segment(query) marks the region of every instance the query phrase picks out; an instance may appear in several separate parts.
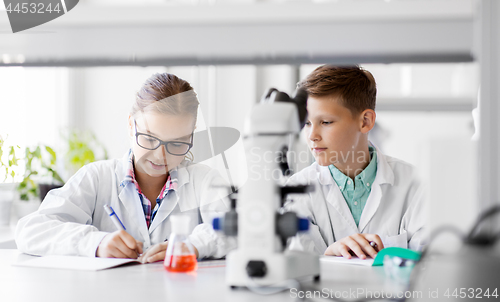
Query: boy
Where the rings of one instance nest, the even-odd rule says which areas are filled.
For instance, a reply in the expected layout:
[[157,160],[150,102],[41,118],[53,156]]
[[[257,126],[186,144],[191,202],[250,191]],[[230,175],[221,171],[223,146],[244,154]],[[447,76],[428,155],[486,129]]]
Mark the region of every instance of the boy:
[[307,108],[308,116],[305,129],[308,145],[315,158],[315,163],[292,176],[290,183],[307,183],[315,186],[315,191],[301,197],[297,196],[294,201],[288,203],[286,209],[295,211],[298,215],[309,218],[311,225],[309,233],[293,238],[291,249],[300,244],[302,249],[348,258],[354,255],[362,259],[375,256],[383,247],[396,246],[418,250],[422,249],[424,242],[423,226],[425,218],[424,193],[413,166],[405,162],[385,155],[368,141],[368,134],[375,124],[376,83],[371,73],[357,66],[351,67],[339,67],[324,65],[316,69],[297,85],[309,93]]

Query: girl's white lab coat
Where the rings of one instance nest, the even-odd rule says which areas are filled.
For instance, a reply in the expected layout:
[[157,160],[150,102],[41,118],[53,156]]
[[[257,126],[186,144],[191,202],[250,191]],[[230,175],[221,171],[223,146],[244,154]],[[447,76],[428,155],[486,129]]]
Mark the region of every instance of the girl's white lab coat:
[[229,208],[224,197],[217,194],[222,193],[220,189],[213,189],[211,185],[220,185],[225,183],[216,170],[200,164],[193,164],[184,160],[178,168],[178,182],[177,191],[168,192],[148,230],[141,203],[134,184],[129,182],[124,186],[120,185],[127,171],[128,155],[122,159],[107,160],[89,164],[80,169],[62,188],[50,191],[38,211],[19,220],[16,231],[16,242],[19,250],[26,253],[38,255],[54,254],[59,255],[75,255],[95,257],[97,248],[105,235],[118,230],[102,206],[108,204],[113,208],[125,226],[127,232],[137,240],[143,242],[145,249],[152,245],[163,242],[168,239],[171,232],[170,215],[180,212],[191,217],[191,233],[188,238],[198,250],[200,258],[211,256],[223,257],[232,244],[220,235],[215,233],[211,226],[212,218],[219,216]]
[[421,250],[425,242],[424,226],[426,216],[425,195],[421,184],[418,180],[414,167],[403,161],[384,155],[377,148],[377,173],[359,222],[359,226],[356,225],[349,208],[339,188],[333,179],[327,166],[319,166],[316,162],[291,177],[289,184],[307,184],[314,185],[315,191],[302,196],[298,195],[291,197],[285,206],[287,210],[295,211],[299,216],[310,218],[310,232],[301,234],[293,238],[290,247],[292,249],[301,249],[323,254],[328,246],[345,237],[357,233],[367,233],[380,235],[385,247],[397,246],[417,250]]

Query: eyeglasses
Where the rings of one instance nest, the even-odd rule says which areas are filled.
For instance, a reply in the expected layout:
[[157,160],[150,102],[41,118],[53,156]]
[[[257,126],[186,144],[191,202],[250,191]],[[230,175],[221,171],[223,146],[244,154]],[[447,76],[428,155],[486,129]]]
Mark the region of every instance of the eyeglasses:
[[187,154],[193,145],[193,133],[191,134],[190,143],[177,141],[163,141],[153,136],[143,133],[137,132],[137,124],[134,120],[136,141],[139,146],[145,149],[150,150],[154,150],[163,145],[164,145],[167,152],[172,155],[177,156],[181,156]]

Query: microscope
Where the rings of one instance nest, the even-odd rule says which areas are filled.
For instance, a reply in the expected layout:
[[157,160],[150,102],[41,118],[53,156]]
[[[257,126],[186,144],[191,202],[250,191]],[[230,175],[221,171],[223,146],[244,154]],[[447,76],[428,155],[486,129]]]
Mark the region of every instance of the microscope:
[[237,197],[231,196],[231,209],[224,217],[214,220],[214,229],[222,230],[227,236],[237,236],[238,248],[230,252],[226,257],[226,283],[232,287],[272,287],[284,281],[311,276],[318,281],[320,272],[318,256],[306,252],[286,250],[287,239],[308,228],[310,221],[298,217],[294,212],[279,213],[288,194],[306,193],[310,190],[308,186],[284,186],[286,180],[291,174],[289,155],[307,118],[307,92],[301,89],[297,90],[293,97],[272,87],[251,111],[245,122],[244,144],[249,174],[247,182],[238,190]]

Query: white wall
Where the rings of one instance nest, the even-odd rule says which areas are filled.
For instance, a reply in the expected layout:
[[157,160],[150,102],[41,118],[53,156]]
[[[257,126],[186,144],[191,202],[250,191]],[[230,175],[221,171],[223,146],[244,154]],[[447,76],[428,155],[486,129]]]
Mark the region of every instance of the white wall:
[[77,93],[72,93],[73,97],[72,102],[79,102],[74,108],[78,108],[78,112],[71,113],[71,115],[77,114],[78,118],[73,125],[83,129],[89,129],[93,131],[98,139],[107,149],[110,158],[121,158],[129,148],[129,141],[127,133],[128,116],[137,92],[145,80],[153,74],[157,72],[165,72],[165,67],[149,67],[145,68],[137,67],[115,67],[111,68],[89,68],[76,70],[80,82],[80,86]]
[[[7,145],[21,146],[17,151],[17,157],[23,157],[25,147],[33,147],[38,144],[45,144],[55,148],[59,142],[59,130],[66,126],[68,122],[67,113],[67,100],[66,69],[40,68],[5,67],[0,69],[0,134],[3,138],[7,138]],[[16,170],[18,174],[15,181],[21,181],[24,170],[24,160]],[[4,179],[0,170],[0,181]],[[6,160],[7,153],[3,155]]]
[[61,94],[61,85],[66,83],[60,79],[65,70],[50,68],[33,68],[11,67],[9,68],[0,68],[0,81],[1,85],[0,94],[0,134],[4,135],[8,134],[14,143],[22,145],[29,144],[34,144],[42,142],[49,144],[54,144],[57,139],[58,133],[53,131],[65,123],[64,116],[66,114],[61,114],[61,106],[63,102]]
[[[428,216],[430,229],[435,229],[444,224],[452,224],[464,231],[468,229],[478,214],[479,209],[476,197],[477,181],[476,173],[477,159],[475,142],[471,138],[474,132],[472,117],[471,113],[465,112],[440,113],[436,112],[377,112],[377,122],[386,136],[379,144],[384,152],[394,157],[402,159],[416,166],[422,179],[428,188],[429,211]],[[443,248],[450,245],[453,239],[443,240],[439,245]]]

